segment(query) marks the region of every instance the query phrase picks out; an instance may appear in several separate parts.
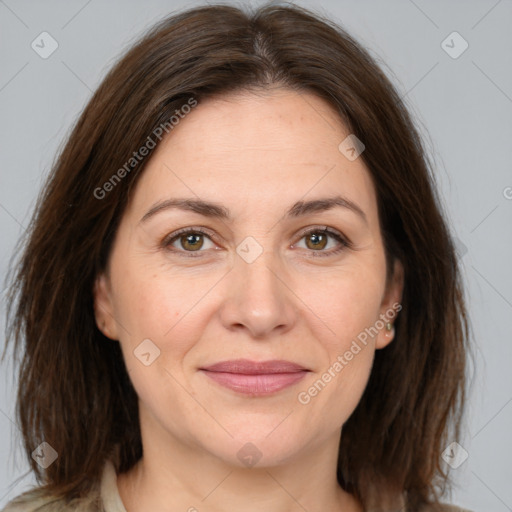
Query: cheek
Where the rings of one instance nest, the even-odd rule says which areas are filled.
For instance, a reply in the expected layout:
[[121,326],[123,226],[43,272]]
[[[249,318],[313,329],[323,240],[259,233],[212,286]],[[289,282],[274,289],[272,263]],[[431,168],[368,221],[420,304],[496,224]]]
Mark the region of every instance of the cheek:
[[173,328],[181,314],[181,305],[178,290],[172,293],[164,286],[165,282],[161,279],[157,279],[154,273],[146,273],[140,269],[135,270],[126,265],[119,265],[116,270],[112,269],[112,281],[115,299],[113,306],[114,314],[118,329],[118,335],[124,355],[127,368],[130,372],[140,366],[141,361],[137,359],[138,351],[144,348],[144,354],[149,352],[151,361],[156,357],[160,358],[166,349],[163,344],[164,334]]
[[[152,381],[154,385],[170,380],[166,370],[181,378],[188,360],[187,356],[199,342],[210,314],[209,309],[210,298],[204,294],[215,284],[204,279],[196,279],[192,276],[184,276],[164,270],[135,265],[131,268],[125,265],[116,277],[116,299],[115,310],[116,318],[123,327],[118,330],[127,368],[136,386],[147,387]],[[136,357],[144,343],[158,356],[150,371]],[[146,373],[140,376],[144,380],[140,382],[139,375],[141,371]]]
[[[373,269],[368,266],[361,268],[341,269],[335,274],[331,273],[325,277],[317,275],[314,288],[308,283],[310,292],[307,297],[309,323],[318,325],[321,330],[314,333],[323,350],[322,365],[311,379],[300,390],[299,403],[307,410],[312,422],[321,420],[329,431],[334,431],[344,424],[356,407],[366,387],[371,371],[375,351],[372,327],[378,319],[384,284],[380,268],[377,264]],[[302,286],[302,294],[306,289],[305,281]]]
[[[324,345],[326,352],[325,364],[299,391],[297,398],[300,405],[297,407],[303,407],[309,423],[313,427],[319,424],[323,425],[325,435],[336,432],[348,419],[356,408],[367,385],[373,362],[375,350],[373,341],[369,336],[364,343],[360,341],[348,331],[343,331],[343,336],[337,338],[337,342],[328,346]],[[357,333],[359,329],[351,326],[352,333]]]
[[307,297],[306,302],[312,314],[322,320],[323,330],[326,334],[324,338],[324,344],[331,354],[342,352],[348,349],[352,340],[374,324],[378,318],[384,287],[384,281],[382,274],[367,267],[362,268],[342,269],[336,273],[331,272],[323,276],[316,276],[313,289],[310,282],[303,282],[301,295]]
[[181,411],[186,411],[190,404],[190,400],[184,399],[178,382],[185,382],[182,370],[187,354],[194,346],[199,336],[199,327],[187,313],[195,302],[184,290],[182,286],[172,286],[165,277],[139,271],[136,276],[127,269],[119,282],[118,280],[116,311],[119,321],[124,326],[120,330],[120,342],[124,360],[131,381],[141,401],[157,416],[161,416],[161,421],[174,425],[174,419],[167,416],[168,410],[161,405],[172,401]]
[[[352,355],[349,362],[346,357],[346,351],[339,350],[332,352],[329,364],[303,387],[299,391],[297,408],[302,416],[306,421],[301,427],[316,437],[326,438],[338,432],[350,417],[356,408],[367,385],[372,366],[374,353],[373,348],[369,343],[366,347],[362,346],[357,349],[358,353],[355,354],[348,350]],[[318,425],[322,425],[321,432],[318,432]]]

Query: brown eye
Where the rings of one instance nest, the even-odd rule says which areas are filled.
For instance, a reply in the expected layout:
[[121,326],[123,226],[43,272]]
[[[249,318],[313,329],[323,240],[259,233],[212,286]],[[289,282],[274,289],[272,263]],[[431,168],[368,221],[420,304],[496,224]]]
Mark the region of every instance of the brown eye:
[[188,235],[183,235],[179,237],[179,242],[180,240],[181,245],[185,250],[189,250],[194,251],[201,249],[204,243],[203,234],[186,234]]
[[315,250],[324,249],[327,244],[328,236],[324,233],[316,231],[318,232],[313,232],[309,233],[306,237],[306,244],[310,249]]
[[303,232],[298,245],[304,240],[305,248],[311,256],[331,256],[337,254],[347,248],[351,248],[352,246],[351,242],[340,233],[327,227],[309,229]]
[[171,234],[162,241],[162,247],[169,251],[186,256],[191,256],[195,255],[200,256],[208,249],[214,249],[215,245],[210,238],[209,234],[197,228],[193,229],[185,228],[177,232]]

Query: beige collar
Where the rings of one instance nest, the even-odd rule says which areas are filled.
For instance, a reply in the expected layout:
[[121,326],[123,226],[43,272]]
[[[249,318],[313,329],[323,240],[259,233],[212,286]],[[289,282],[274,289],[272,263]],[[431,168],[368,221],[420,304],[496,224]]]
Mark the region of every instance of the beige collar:
[[105,512],[127,512],[120,496],[117,484],[117,474],[113,463],[111,460],[107,460],[104,467],[101,483],[101,496],[104,506]]

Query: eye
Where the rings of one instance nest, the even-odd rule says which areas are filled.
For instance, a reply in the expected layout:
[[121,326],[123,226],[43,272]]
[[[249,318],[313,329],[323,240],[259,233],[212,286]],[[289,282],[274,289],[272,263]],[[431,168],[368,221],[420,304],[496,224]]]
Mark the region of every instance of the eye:
[[[188,257],[197,257],[205,250],[217,248],[211,239],[211,234],[201,228],[184,228],[167,236],[162,242],[162,247],[169,251],[176,252]],[[336,254],[347,248],[351,247],[351,243],[339,232],[325,226],[309,228],[301,233],[300,238],[300,242],[305,238],[306,249],[313,257],[322,256],[328,256]],[[329,244],[330,239],[334,241],[334,247],[329,250],[324,250]]]
[[[329,256],[338,253],[351,246],[350,242],[339,232],[325,226],[320,228],[317,227],[309,229],[301,233],[300,241],[305,240],[306,249],[312,252],[312,256]],[[329,244],[329,239],[334,240],[334,249],[328,250],[324,250]]]
[[[200,228],[185,228],[170,235],[163,240],[162,245],[164,248],[169,250],[184,253],[189,253],[185,256],[190,256],[195,257],[196,255],[190,253],[203,252],[201,249],[210,249],[215,247],[208,233]],[[212,246],[205,245],[205,240],[209,242]]]

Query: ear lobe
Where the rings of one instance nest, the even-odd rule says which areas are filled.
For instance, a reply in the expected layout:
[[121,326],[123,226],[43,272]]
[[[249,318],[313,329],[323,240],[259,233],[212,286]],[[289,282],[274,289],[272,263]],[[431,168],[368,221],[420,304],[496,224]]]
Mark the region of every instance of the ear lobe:
[[376,349],[380,349],[386,347],[394,339],[395,333],[394,323],[399,312],[402,308],[401,303],[403,293],[404,281],[404,272],[402,263],[397,259],[395,259],[392,275],[388,283],[384,297],[381,305],[380,318],[384,325],[382,329],[380,329],[376,339]]
[[97,327],[104,335],[113,340],[117,340],[117,326],[114,317],[110,291],[105,274],[100,274],[95,281],[93,290],[94,306],[94,313]]

